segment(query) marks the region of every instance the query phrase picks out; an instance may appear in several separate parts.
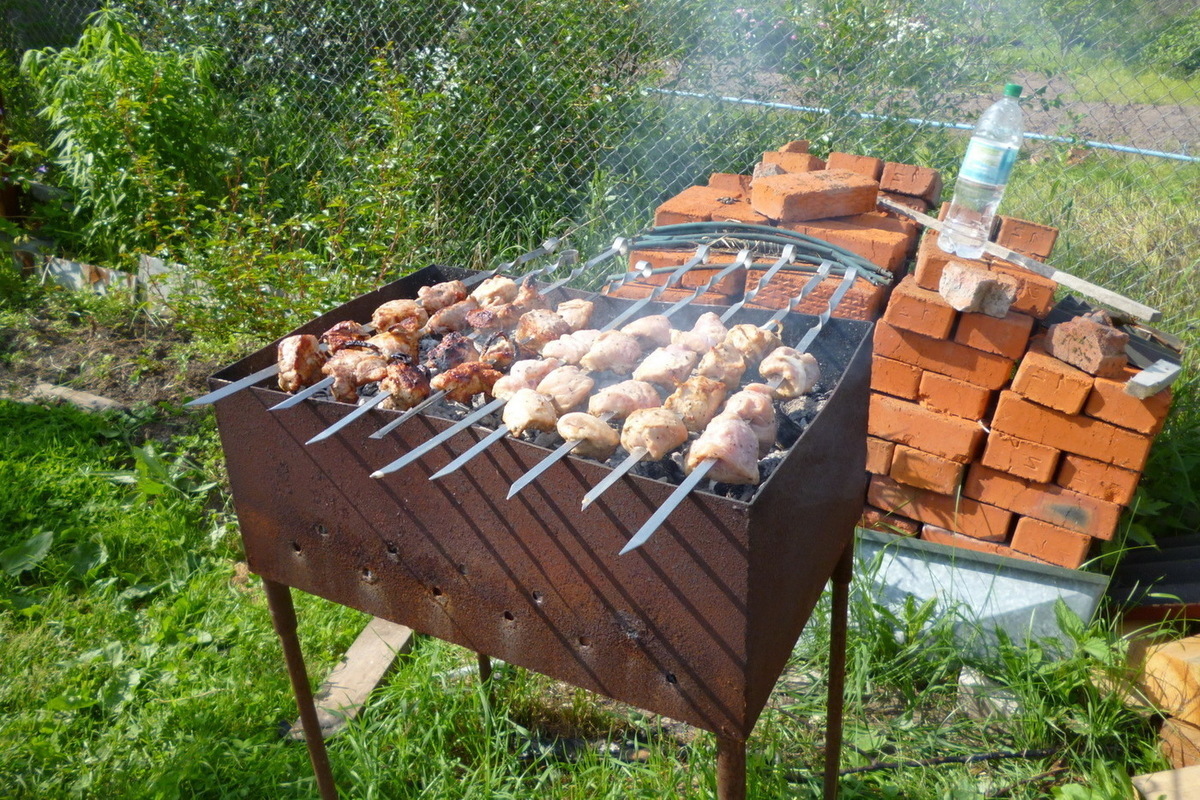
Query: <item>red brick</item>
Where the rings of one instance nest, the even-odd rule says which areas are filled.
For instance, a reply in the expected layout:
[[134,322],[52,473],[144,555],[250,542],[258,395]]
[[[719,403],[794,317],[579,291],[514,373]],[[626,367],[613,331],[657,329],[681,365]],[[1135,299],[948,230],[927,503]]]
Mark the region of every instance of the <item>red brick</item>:
[[[915,210],[922,213],[927,213],[931,206],[924,199],[891,192],[885,192],[881,191],[881,196],[885,197],[895,203]],[[889,214],[896,213],[888,211]]]
[[[653,270],[680,266],[695,256],[695,249],[658,249],[644,248],[631,251],[629,258],[629,265],[631,272],[639,261],[646,261]],[[677,283],[679,287],[693,289],[705,284],[726,265],[732,263],[737,256],[733,254],[710,251],[706,264],[692,268],[683,274]],[[746,270],[739,269],[723,278],[710,289],[720,295],[733,296],[741,294],[745,286]],[[662,273],[638,280],[639,282],[654,285],[660,285],[666,282],[669,273]],[[714,268],[712,264],[719,265]]]
[[875,356],[872,360],[871,385],[872,390],[911,400],[916,400],[918,393],[918,389],[922,374],[920,369],[912,365],[890,359]]
[[966,549],[1038,563],[1046,563],[1035,557],[1012,549],[1006,545],[976,539],[933,525],[927,524],[922,527],[920,538],[926,541]]
[[[876,285],[861,276],[843,298],[833,313],[834,317],[872,321],[876,319],[887,298],[889,287]],[[779,309],[789,304],[812,275],[799,271],[782,271],[770,280],[746,307],[753,308]],[[817,286],[796,309],[800,313],[817,315],[827,309],[829,300],[842,278],[831,276]],[[747,278],[748,286],[754,286],[764,270],[751,269]]]
[[1042,482],[1050,482],[1055,475],[1061,453],[1058,449],[1047,445],[1018,438],[996,430],[991,430],[980,463],[990,468],[1012,474],[1025,479]]
[[1123,376],[1128,360],[1124,350],[1129,340],[1129,335],[1106,323],[1084,316],[1049,326],[1044,342],[1045,350],[1053,356],[1097,377],[1118,378]]
[[760,225],[771,225],[771,220],[755,211],[747,199],[743,199],[730,203],[723,203],[712,213],[711,218],[713,222],[726,222],[730,221]]
[[1032,517],[1023,517],[1017,520],[1011,543],[1012,549],[1034,556],[1044,561],[1070,569],[1078,568],[1087,559],[1093,540],[1090,536],[1043,522]]
[[931,371],[924,371],[918,388],[917,399],[922,406],[974,421],[984,419],[993,393],[982,387]]
[[711,173],[708,182],[709,187],[728,193],[732,197],[740,199],[748,197],[750,189],[751,176],[728,173]]
[[1124,469],[1099,461],[1068,453],[1063,458],[1055,479],[1057,484],[1069,490],[1088,495],[1103,500],[1125,506],[1131,504],[1141,473]]
[[874,227],[903,234],[906,238],[906,256],[910,257],[915,253],[921,233],[921,226],[912,219],[884,210],[877,211],[836,219],[840,222],[848,222],[868,227]]
[[810,144],[809,140],[792,140],[778,149],[779,152],[788,153],[808,153]]
[[994,542],[1006,541],[1012,517],[1011,512],[967,498],[941,494],[900,484],[888,478],[876,475],[872,477],[868,487],[868,503],[885,511],[896,512],[913,519],[938,526],[977,539]]
[[938,293],[920,288],[912,277],[905,277],[893,290],[882,319],[895,327],[938,339],[949,339],[958,313],[946,303]]
[[896,445],[893,452],[890,470],[887,474],[895,481],[911,486],[943,494],[954,494],[959,487],[964,473],[964,465],[905,445]]
[[923,369],[940,373],[992,390],[999,389],[1007,384],[1012,373],[1013,361],[950,341],[936,339],[900,329],[881,321],[877,323],[874,338],[875,354],[912,364]]
[[831,152],[827,160],[826,169],[844,169],[864,175],[873,180],[878,181],[882,174],[884,163],[882,159],[866,156],[837,152]]
[[[952,260],[963,261],[940,249],[937,245],[937,237],[935,232],[928,229],[922,237],[918,246],[914,271],[914,276],[919,286],[932,291],[938,291],[942,274],[947,263]],[[983,261],[968,261],[967,263],[983,265]]]
[[781,222],[780,227],[820,239],[844,248],[892,272],[897,272],[906,263],[911,240],[910,235],[883,218],[865,214],[855,216],[796,222]]
[[857,173],[844,170],[819,170],[759,178],[754,182],[751,194],[752,204],[756,211],[772,219],[791,222],[845,216],[872,211],[876,206],[876,197],[879,187],[878,183]]
[[1049,258],[1058,237],[1058,229],[1048,226],[1016,218],[1000,215],[998,228],[995,238],[996,243],[1029,257],[1044,261]]
[[1000,395],[991,427],[1006,433],[1130,470],[1139,471],[1144,467],[1150,448],[1151,438],[1088,417],[1068,415],[1028,401],[1014,392],[1004,391]]
[[890,162],[886,162],[879,182],[881,190],[921,198],[931,205],[937,205],[940,201],[942,186],[942,178],[937,170],[927,167]]
[[978,313],[967,312],[960,315],[954,337],[954,341],[964,345],[1015,360],[1020,358],[1026,351],[1035,319],[1028,315],[1011,311],[1001,318]]
[[871,473],[885,475],[889,473],[896,443],[873,437],[867,436],[867,471]]
[[999,318],[1008,314],[1016,297],[1017,288],[1015,280],[1007,276],[996,273],[971,261],[964,261],[955,259],[948,262],[943,269],[937,292],[953,307],[962,312],[976,312]]
[[1071,530],[1105,540],[1111,539],[1115,533],[1121,512],[1120,506],[1065,489],[1057,485],[1031,481],[975,463],[968,471],[962,490],[964,496]]
[[920,523],[902,516],[881,510],[865,504],[862,516],[859,523],[859,527],[886,533],[909,536],[915,536],[919,531]]
[[691,186],[661,204],[655,211],[654,224],[658,226],[705,221],[710,221],[714,211],[718,210],[721,204],[720,199],[728,196],[727,192],[707,186]]
[[1016,266],[988,259],[989,267],[995,272],[1005,274],[1017,280],[1017,294],[1011,310],[1029,314],[1039,319],[1045,317],[1053,306],[1057,283],[1050,279]]
[[1154,435],[1160,431],[1170,409],[1172,394],[1169,388],[1145,399],[1140,399],[1125,393],[1125,382],[1137,372],[1130,370],[1120,380],[1100,377],[1096,378],[1084,407],[1084,414],[1139,432]]
[[874,436],[918,448],[958,463],[967,463],[974,459],[983,441],[984,431],[977,423],[926,409],[916,404],[880,394],[873,394],[869,401],[868,433]]
[[763,153],[761,161],[765,164],[775,164],[781,167],[788,173],[801,173],[825,169],[825,162],[813,155],[806,153],[774,151],[768,151]]
[[1070,414],[1076,414],[1081,410],[1093,387],[1094,379],[1085,373],[1049,355],[1035,342],[1020,362],[1013,380],[1012,389],[1033,402]]

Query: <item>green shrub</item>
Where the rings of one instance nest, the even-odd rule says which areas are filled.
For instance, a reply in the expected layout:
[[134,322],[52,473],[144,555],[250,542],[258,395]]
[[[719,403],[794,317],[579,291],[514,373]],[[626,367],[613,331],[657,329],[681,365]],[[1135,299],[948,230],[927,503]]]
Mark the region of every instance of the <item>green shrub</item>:
[[1166,72],[1187,77],[1200,71],[1200,7],[1187,15],[1176,18],[1163,28],[1151,44],[1143,51],[1142,56],[1144,61]]

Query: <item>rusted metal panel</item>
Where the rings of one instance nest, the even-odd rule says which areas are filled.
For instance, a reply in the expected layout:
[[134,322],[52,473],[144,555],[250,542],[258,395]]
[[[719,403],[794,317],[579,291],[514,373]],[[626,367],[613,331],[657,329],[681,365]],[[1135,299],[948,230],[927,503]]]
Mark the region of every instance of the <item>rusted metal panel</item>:
[[[462,432],[424,458],[379,480],[368,475],[451,424],[424,414],[379,441],[367,436],[397,413],[376,409],[326,441],[305,448],[303,442],[353,409],[349,405],[316,400],[274,414],[266,411],[285,395],[259,386],[217,402],[218,420],[250,567],[264,577],[730,738],[746,739],[852,530],[862,503],[870,324],[834,319],[813,348],[827,376],[842,374],[838,387],[782,464],[748,504],[702,491],[690,496],[647,545],[623,557],[617,551],[674,489],[667,483],[630,474],[583,513],[579,499],[607,473],[608,467],[586,459],[564,458],[512,501],[505,499],[510,483],[548,454],[546,449],[508,438],[445,479],[429,482],[430,475],[483,436],[482,428]],[[372,308],[387,299],[415,296],[417,287],[470,273],[430,267],[314,320],[300,330],[317,333],[343,318],[368,319]],[[267,347],[214,376],[214,387],[272,362],[273,347]],[[784,341],[796,341],[814,318],[789,318]],[[624,302],[602,298],[597,314],[611,316]],[[769,314],[747,310],[737,321],[762,322]]]

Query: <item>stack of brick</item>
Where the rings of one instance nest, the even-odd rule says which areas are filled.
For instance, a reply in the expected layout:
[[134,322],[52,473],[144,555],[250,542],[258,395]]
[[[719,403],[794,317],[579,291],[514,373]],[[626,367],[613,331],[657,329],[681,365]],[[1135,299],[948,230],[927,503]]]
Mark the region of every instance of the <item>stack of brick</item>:
[[[655,213],[655,226],[697,222],[738,222],[777,227],[812,236],[849,250],[892,274],[893,282],[881,286],[860,278],[835,311],[841,317],[872,320],[878,318],[892,284],[904,272],[919,239],[919,227],[907,218],[877,210],[880,193],[923,212],[939,202],[943,183],[937,170],[844,153],[831,153],[827,162],[809,153],[807,141],[793,141],[775,151],[766,151],[751,175],[713,173],[706,186],[691,186],[660,205]],[[776,275],[750,303],[751,307],[779,309],[796,296],[811,274],[785,271]],[[747,285],[754,286],[765,270],[756,268],[727,277],[701,301],[720,305],[738,300]],[[663,268],[681,264],[693,254],[687,251],[641,249],[630,252],[630,267],[641,261]],[[824,310],[840,279],[830,276],[796,310],[814,315]],[[693,269],[681,280],[681,287],[664,292],[665,301],[689,293],[712,277],[714,270]],[[642,297],[666,279],[661,275],[628,282],[613,293],[619,297]],[[714,264],[728,263],[733,256],[711,258]]]
[[[1055,286],[1051,280],[990,259],[963,261],[941,251],[932,230],[921,241],[914,272],[897,286],[875,333],[869,421],[868,464],[870,479],[864,525],[976,550],[1075,568],[1088,558],[1093,542],[1114,537],[1122,507],[1130,503],[1152,442],[1170,407],[1169,389],[1142,401],[1124,392],[1124,382],[1132,373],[1124,363],[1123,334],[1101,321],[1080,319],[1054,326],[1040,336],[1037,322],[1051,310]],[[995,241],[1029,256],[1046,260],[1056,236],[1054,229],[1015,219],[1002,219]]]

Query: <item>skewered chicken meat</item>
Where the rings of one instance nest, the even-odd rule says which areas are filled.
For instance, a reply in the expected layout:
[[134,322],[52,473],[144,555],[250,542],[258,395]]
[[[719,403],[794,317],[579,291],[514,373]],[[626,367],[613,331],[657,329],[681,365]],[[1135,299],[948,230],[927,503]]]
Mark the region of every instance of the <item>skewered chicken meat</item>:
[[366,340],[369,335],[366,329],[358,322],[347,320],[338,323],[319,336],[319,343],[325,345],[327,355],[332,355],[351,342],[360,342]]
[[607,460],[614,452],[620,441],[619,433],[605,422],[590,414],[581,412],[571,412],[565,414],[558,419],[556,427],[558,434],[565,440],[571,440],[580,442],[571,452],[581,456],[595,458],[602,461]]
[[727,334],[727,330],[720,318],[714,312],[705,312],[698,318],[690,331],[671,331],[671,343],[680,345],[694,350],[699,353],[704,353],[723,341]]
[[347,347],[337,352],[326,361],[322,367],[322,373],[335,379],[330,389],[334,399],[340,402],[358,402],[357,387],[380,380],[386,375],[387,360],[372,348]]
[[470,295],[481,307],[498,306],[513,302],[518,294],[519,288],[514,280],[505,276],[498,275],[483,280]]
[[566,413],[579,405],[587,398],[595,384],[594,380],[578,367],[573,365],[565,365],[557,368],[546,375],[537,385],[536,391],[549,397],[558,413]]
[[520,360],[511,365],[508,373],[496,381],[492,388],[492,394],[496,399],[508,400],[521,388],[535,389],[542,379],[555,369],[562,366],[562,362],[552,358]]
[[759,480],[757,451],[758,443],[749,423],[740,417],[729,414],[722,414],[713,419],[690,447],[685,460],[684,469],[689,474],[701,464],[711,459],[716,462],[707,475],[709,479],[719,482],[737,484],[757,484]]
[[419,287],[417,294],[417,300],[425,311],[431,315],[437,311],[461,301],[469,295],[465,285],[461,280],[453,280],[429,286]]
[[468,314],[466,320],[468,325],[482,332],[496,332],[512,329],[524,314],[536,309],[544,309],[548,307],[548,302],[541,294],[532,278],[527,277],[520,286],[514,300],[508,303],[484,305]]
[[557,339],[544,345],[540,355],[544,357],[554,357],[570,364],[578,364],[582,358],[591,348],[600,333],[597,329],[585,329],[561,336]]
[[405,356],[411,364],[419,360],[420,350],[421,326],[415,317],[410,317],[388,328],[377,333],[366,340],[368,344],[375,346],[384,357]]
[[409,318],[418,320],[416,328],[424,327],[428,319],[428,313],[416,300],[408,299],[398,299],[385,302],[376,308],[372,315],[372,324],[377,331],[385,331]]
[[431,315],[427,324],[428,331],[434,335],[441,335],[454,331],[459,331],[467,327],[466,317],[471,312],[479,308],[479,304],[474,297],[468,297],[463,300],[442,308]]
[[628,452],[644,447],[650,460],[660,460],[688,440],[688,431],[679,415],[662,406],[635,410],[626,419],[620,434],[621,446]]
[[427,398],[431,391],[430,383],[425,371],[418,367],[398,361],[392,361],[387,366],[384,377],[380,382],[380,391],[388,393],[389,397],[382,402],[381,407],[402,411],[413,407]]
[[540,353],[546,344],[557,339],[565,334],[571,333],[570,327],[564,319],[554,312],[547,309],[534,309],[521,316],[517,324],[513,339],[519,347],[525,350]]
[[509,327],[507,316],[501,312],[510,306],[479,307],[466,314],[464,327],[468,327],[476,331],[486,334],[502,331]]
[[608,371],[618,375],[629,374],[641,358],[641,348],[634,336],[615,330],[610,330],[602,333],[597,337],[588,353],[584,355],[580,361],[580,365],[589,371]]
[[532,389],[522,388],[510,397],[505,406],[502,415],[503,422],[514,436],[519,436],[529,429],[547,431],[554,430],[558,416],[551,398]]
[[623,327],[621,331],[636,338],[644,350],[653,347],[665,346],[671,343],[672,330],[669,318],[663,315],[650,315],[634,320]]
[[445,335],[439,343],[428,352],[424,365],[431,371],[439,373],[447,371],[461,364],[474,361],[479,361],[481,352],[477,344],[465,335],[456,331],[451,331]]
[[616,419],[624,419],[637,409],[657,407],[661,405],[661,398],[652,384],[637,380],[627,380],[603,388],[589,398],[588,413],[597,416],[609,414]]
[[560,302],[555,310],[567,323],[573,332],[584,329],[589,323],[594,310],[594,302],[580,298]]
[[510,337],[503,334],[497,334],[488,341],[484,350],[478,359],[501,371],[507,370],[517,359],[519,354],[517,347]]
[[813,391],[820,379],[820,370],[815,357],[808,353],[801,353],[793,348],[784,346],[777,348],[765,357],[759,367],[759,374],[771,383],[776,384],[775,395],[777,399],[795,398]]
[[443,391],[449,400],[470,406],[472,396],[478,394],[491,394],[492,389],[497,380],[502,377],[502,373],[479,361],[473,361],[460,364],[435,376],[430,382],[432,389]]
[[746,370],[746,364],[743,355],[732,345],[728,342],[722,342],[704,354],[696,368],[696,374],[720,381],[730,390],[736,388]]
[[745,420],[750,426],[757,440],[759,457],[765,456],[775,444],[778,431],[778,421],[773,402],[773,391],[770,386],[760,383],[750,383],[742,390],[729,397],[720,416],[735,415]]
[[677,387],[664,403],[665,407],[677,413],[689,431],[699,432],[706,426],[717,412],[727,393],[725,384],[707,377],[694,375]]
[[278,385],[281,390],[287,392],[294,392],[316,382],[321,374],[321,368],[327,357],[320,351],[317,337],[309,334],[285,337],[277,344]]
[[724,343],[732,345],[743,355],[748,368],[758,364],[768,353],[782,345],[782,340],[774,330],[764,330],[752,324],[739,324],[730,328]]
[[678,345],[670,345],[654,349],[633,371],[633,379],[656,384],[668,388],[672,388],[686,379],[700,358],[698,353]]

